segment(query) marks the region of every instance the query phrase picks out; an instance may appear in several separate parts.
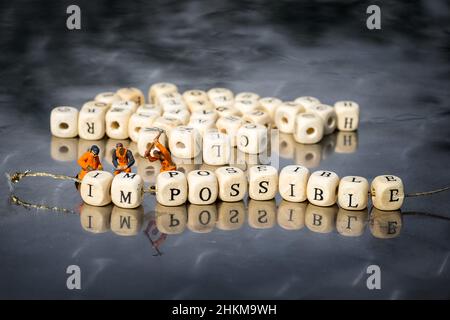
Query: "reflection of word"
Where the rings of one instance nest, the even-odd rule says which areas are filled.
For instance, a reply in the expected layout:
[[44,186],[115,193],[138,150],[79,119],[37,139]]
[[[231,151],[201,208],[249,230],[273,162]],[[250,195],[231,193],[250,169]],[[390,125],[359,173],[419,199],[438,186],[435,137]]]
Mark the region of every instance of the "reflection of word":
[[[152,237],[152,244],[158,248],[164,240],[166,235],[183,233],[187,229],[196,233],[208,233],[216,229],[227,231],[238,230],[246,224],[252,229],[270,229],[277,225],[285,230],[300,230],[306,227],[310,231],[318,233],[329,233],[335,230],[343,236],[357,237],[362,235],[368,226],[372,235],[377,238],[385,239],[397,237],[400,233],[402,226],[402,220],[400,211],[383,211],[373,208],[369,215],[367,210],[351,211],[340,208],[336,206],[324,207],[316,206],[307,202],[297,203],[282,200],[278,207],[275,201],[258,201],[249,199],[247,208],[243,201],[232,203],[223,202],[209,205],[196,205],[192,204],[173,207],[167,207],[157,204],[155,208],[155,221],[150,223],[144,231],[147,235]],[[95,233],[102,233],[110,230],[120,236],[135,236],[141,231],[144,217],[143,208],[131,209],[125,209],[113,206],[98,207],[82,204],[80,218],[82,227],[87,231]]]

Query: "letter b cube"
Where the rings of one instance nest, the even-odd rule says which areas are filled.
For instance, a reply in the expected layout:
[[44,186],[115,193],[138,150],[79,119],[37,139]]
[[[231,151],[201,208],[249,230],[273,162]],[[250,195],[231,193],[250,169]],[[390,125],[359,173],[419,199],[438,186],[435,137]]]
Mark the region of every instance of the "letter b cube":
[[329,171],[315,171],[310,177],[308,181],[307,188],[307,197],[310,203],[319,206],[330,206],[335,204],[337,199],[338,188],[339,182],[339,178],[337,174],[333,172]]

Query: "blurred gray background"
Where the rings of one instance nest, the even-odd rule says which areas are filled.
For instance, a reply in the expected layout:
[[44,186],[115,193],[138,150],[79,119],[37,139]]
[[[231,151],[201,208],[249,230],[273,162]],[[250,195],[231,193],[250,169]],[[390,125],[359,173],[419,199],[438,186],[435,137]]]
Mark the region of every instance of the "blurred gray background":
[[[75,161],[57,161],[52,153],[53,142],[49,130],[49,112],[56,105],[80,106],[101,91],[113,91],[125,86],[135,86],[146,92],[152,83],[166,81],[176,83],[181,91],[193,88],[227,87],[235,92],[250,91],[287,100],[303,95],[315,96],[328,105],[342,99],[356,100],[361,106],[361,123],[357,136],[358,146],[350,153],[335,152],[336,136],[330,137],[331,149],[326,150],[326,141],[307,151],[320,158],[310,169],[331,169],[341,175],[361,175],[370,179],[381,174],[394,174],[402,177],[407,192],[424,191],[450,185],[450,96],[450,26],[448,1],[273,1],[13,1],[0,3],[0,74],[0,169],[2,173],[30,169],[73,175],[78,170]],[[289,232],[275,224],[271,229],[257,230],[247,224],[235,231],[215,230],[202,234],[189,231],[168,237],[161,246],[162,256],[154,256],[155,251],[142,231],[133,237],[121,237],[112,232],[96,235],[82,229],[79,215],[81,200],[71,183],[29,178],[16,187],[13,192],[29,202],[66,207],[77,213],[65,214],[25,209],[8,201],[11,192],[5,177],[0,183],[0,298],[148,298],[152,299],[201,298],[295,299],[304,298],[351,298],[386,299],[449,298],[450,270],[450,221],[429,215],[450,216],[448,193],[406,200],[401,211],[423,213],[404,215],[401,234],[393,239],[376,239],[367,227],[363,235],[355,238],[345,237],[334,230],[326,234],[313,233],[309,228]],[[66,289],[66,267],[72,264],[80,265],[82,272],[82,291]],[[371,4],[381,5],[382,29],[373,31],[366,29],[366,7]],[[380,265],[382,272],[382,290],[368,290],[366,286],[366,267],[372,264]],[[75,3],[81,7],[81,30],[69,31],[66,27],[66,7]],[[301,163],[305,158],[304,147],[294,143],[292,155],[281,159],[280,164]],[[143,228],[155,217],[155,197],[147,196]],[[76,140],[69,143],[78,152],[84,151],[87,145]]]

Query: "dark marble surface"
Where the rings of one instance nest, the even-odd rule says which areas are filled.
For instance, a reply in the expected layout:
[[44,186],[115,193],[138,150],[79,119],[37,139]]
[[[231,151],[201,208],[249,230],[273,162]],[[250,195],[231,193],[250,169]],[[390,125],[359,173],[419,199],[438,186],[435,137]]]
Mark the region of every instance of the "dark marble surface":
[[[407,192],[424,191],[450,185],[449,9],[447,1],[413,1],[406,5],[392,1],[382,2],[382,31],[369,31],[365,26],[367,4],[357,1],[309,1],[304,4],[292,1],[216,1],[172,2],[78,1],[82,11],[82,30],[69,32],[65,26],[67,2],[14,1],[0,4],[1,53],[0,100],[0,169],[2,173],[28,169],[74,175],[77,170],[75,158],[87,145],[76,139],[67,143],[66,161],[62,161],[58,142],[49,134],[49,111],[56,105],[80,105],[99,92],[115,90],[122,86],[136,86],[146,92],[153,82],[172,81],[182,89],[226,86],[235,92],[250,91],[287,100],[303,95],[312,95],[329,104],[341,99],[353,99],[361,104],[361,125],[356,137],[358,144],[351,154],[335,152],[340,137],[336,134],[315,146],[288,145],[280,165],[307,162],[312,168],[333,170],[340,175],[360,175],[369,178],[388,173],[402,177]],[[154,196],[147,196],[139,232],[133,237],[120,236],[112,231],[99,234],[88,233],[80,224],[81,200],[71,183],[45,179],[29,178],[16,187],[13,193],[29,202],[70,208],[75,213],[65,214],[16,206],[8,200],[12,193],[5,178],[0,182],[0,298],[286,298],[367,298],[371,299],[432,298],[449,298],[450,214],[448,193],[408,199],[404,202],[401,233],[393,239],[376,239],[368,225],[360,237],[345,237],[335,229],[325,234],[313,232],[306,226],[299,230],[286,230],[279,226],[277,210],[268,211],[274,222],[268,229],[254,229],[248,222],[253,213],[247,209],[244,225],[238,230],[224,231],[214,227],[211,232],[197,233],[190,223],[182,234],[168,235],[159,247],[163,255],[158,256],[144,232],[157,215]],[[82,291],[66,289],[67,265],[80,265],[82,272]],[[368,290],[366,286],[366,267],[379,264],[382,272],[382,290]],[[195,215],[195,208],[186,207],[188,215]]]

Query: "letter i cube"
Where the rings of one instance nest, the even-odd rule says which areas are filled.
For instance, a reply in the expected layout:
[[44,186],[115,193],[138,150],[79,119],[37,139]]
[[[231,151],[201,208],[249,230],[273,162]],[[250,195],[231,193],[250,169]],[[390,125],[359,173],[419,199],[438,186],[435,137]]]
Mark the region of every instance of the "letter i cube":
[[80,193],[82,198],[84,202],[90,205],[97,206],[105,206],[111,202],[111,197],[110,193],[111,185],[113,180],[113,176],[111,173],[104,171],[97,170],[88,172],[83,178],[80,189]]
[[310,174],[308,169],[305,167],[297,165],[288,165],[281,170],[279,177],[279,192],[282,198],[288,201],[295,202],[301,202],[307,200],[306,191],[308,179]]

